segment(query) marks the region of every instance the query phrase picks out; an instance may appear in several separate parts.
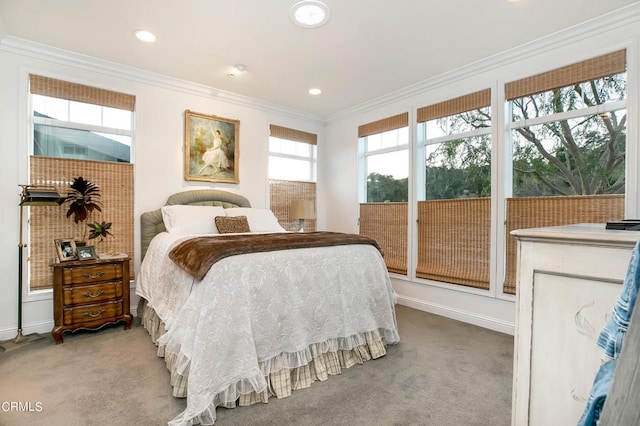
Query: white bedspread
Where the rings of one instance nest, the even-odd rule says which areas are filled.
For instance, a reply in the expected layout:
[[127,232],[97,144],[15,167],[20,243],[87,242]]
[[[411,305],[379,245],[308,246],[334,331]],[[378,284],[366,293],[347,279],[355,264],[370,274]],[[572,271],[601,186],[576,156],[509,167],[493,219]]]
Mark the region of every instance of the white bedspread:
[[163,232],[152,241],[138,275],[137,293],[145,298],[164,322],[168,331],[158,342],[166,351],[177,355],[177,370],[181,373],[188,371],[187,409],[171,421],[170,425],[212,424],[215,419],[215,407],[254,390],[260,392],[266,387],[265,375],[283,368],[295,368],[310,362],[314,351],[325,352],[338,349],[350,349],[364,343],[362,333],[371,332],[386,339],[386,343],[393,344],[399,341],[394,311],[395,297],[383,259],[375,246],[357,245],[311,248],[240,255],[226,258],[215,264],[201,282],[196,281],[168,260],[166,254],[174,243],[182,239]]

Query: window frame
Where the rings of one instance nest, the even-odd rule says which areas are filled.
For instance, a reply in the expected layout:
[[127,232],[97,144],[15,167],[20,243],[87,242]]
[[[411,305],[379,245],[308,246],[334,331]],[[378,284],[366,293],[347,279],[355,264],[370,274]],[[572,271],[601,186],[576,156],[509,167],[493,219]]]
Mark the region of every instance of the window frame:
[[[317,149],[316,145],[305,142],[291,140],[274,136],[269,136],[269,155],[268,162],[270,163],[271,158],[277,158],[303,161],[308,163],[308,179],[288,179],[280,177],[273,177],[271,174],[271,167],[268,167],[268,179],[308,182],[317,182]],[[271,149],[271,144],[273,140],[284,141],[308,146],[309,154],[308,156],[289,154],[273,151]]]

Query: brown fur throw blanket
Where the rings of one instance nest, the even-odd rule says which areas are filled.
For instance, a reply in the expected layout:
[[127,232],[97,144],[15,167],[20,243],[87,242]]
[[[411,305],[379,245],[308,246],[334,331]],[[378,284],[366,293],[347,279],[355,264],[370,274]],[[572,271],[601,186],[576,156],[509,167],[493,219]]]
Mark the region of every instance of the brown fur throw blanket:
[[194,277],[200,280],[204,277],[214,263],[226,257],[240,254],[290,249],[357,244],[369,244],[374,246],[382,253],[381,249],[376,240],[356,234],[352,234],[320,231],[321,232],[297,233],[278,233],[256,234],[228,235],[195,237],[184,241],[180,243],[170,251],[169,256],[171,260]]

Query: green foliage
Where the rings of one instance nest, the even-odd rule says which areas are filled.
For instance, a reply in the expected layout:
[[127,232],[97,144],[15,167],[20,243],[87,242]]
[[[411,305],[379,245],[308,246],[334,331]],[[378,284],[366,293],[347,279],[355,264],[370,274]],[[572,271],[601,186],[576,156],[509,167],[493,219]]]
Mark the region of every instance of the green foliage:
[[491,193],[491,161],[490,140],[488,135],[457,139],[445,142],[427,156],[426,163],[426,178],[425,199],[429,200],[480,197],[488,197]]
[[[625,193],[626,109],[586,114],[570,114],[574,111],[623,100],[626,95],[626,75],[620,74],[517,99],[511,102],[513,123],[560,114],[560,119],[542,124],[517,127],[512,132],[513,196],[584,195]],[[426,177],[425,200],[470,197],[487,197],[491,195],[491,135],[476,135],[447,141],[431,147],[426,159]],[[368,176],[367,195],[368,202],[407,201],[407,179],[396,180],[392,177],[373,173]],[[472,132],[492,125],[489,107],[440,119],[437,123],[445,134]]]
[[[622,110],[573,116],[567,113],[626,99],[626,76],[621,74],[514,100],[511,113],[514,122],[539,118],[562,113],[561,119],[537,125],[526,125],[513,129],[512,137],[513,195],[518,197],[556,195],[583,195],[625,193],[626,111]],[[488,135],[445,141],[427,156],[426,183],[426,199],[457,198],[467,196],[490,196],[491,143]],[[450,134],[486,127],[491,118],[486,110],[476,110],[445,118]]]
[[408,179],[395,179],[390,175],[383,175],[376,173],[372,173],[368,176],[367,183],[367,202],[408,202]]
[[108,236],[111,236],[115,238],[109,230],[113,224],[110,222],[105,222],[99,223],[97,221],[87,225],[89,227],[90,231],[88,239],[94,239],[100,237],[100,241],[101,241]]
[[[624,193],[626,128],[626,110],[619,110],[567,118],[535,126],[528,126],[515,129],[513,136],[513,196],[567,195],[583,195]],[[512,114],[515,120],[531,119],[556,114],[561,114],[625,99],[626,89],[626,76],[621,74],[514,100]]]

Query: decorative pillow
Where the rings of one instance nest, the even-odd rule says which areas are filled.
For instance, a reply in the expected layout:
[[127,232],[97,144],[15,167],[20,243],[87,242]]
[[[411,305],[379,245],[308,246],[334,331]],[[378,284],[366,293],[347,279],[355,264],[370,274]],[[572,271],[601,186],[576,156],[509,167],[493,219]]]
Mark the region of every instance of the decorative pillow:
[[224,216],[215,216],[215,223],[220,234],[224,234],[229,233],[245,233],[250,232],[249,224],[246,216],[238,216],[234,217]]
[[161,208],[163,219],[167,232],[174,234],[217,234],[218,231],[212,219],[217,216],[225,216],[225,209],[221,206],[207,206],[185,205],[172,205],[170,206],[165,206]]
[[285,229],[278,223],[277,219],[271,210],[267,209],[240,207],[238,208],[232,208],[226,209],[226,215],[234,217],[237,216],[246,216],[248,221],[251,232],[285,232]]

